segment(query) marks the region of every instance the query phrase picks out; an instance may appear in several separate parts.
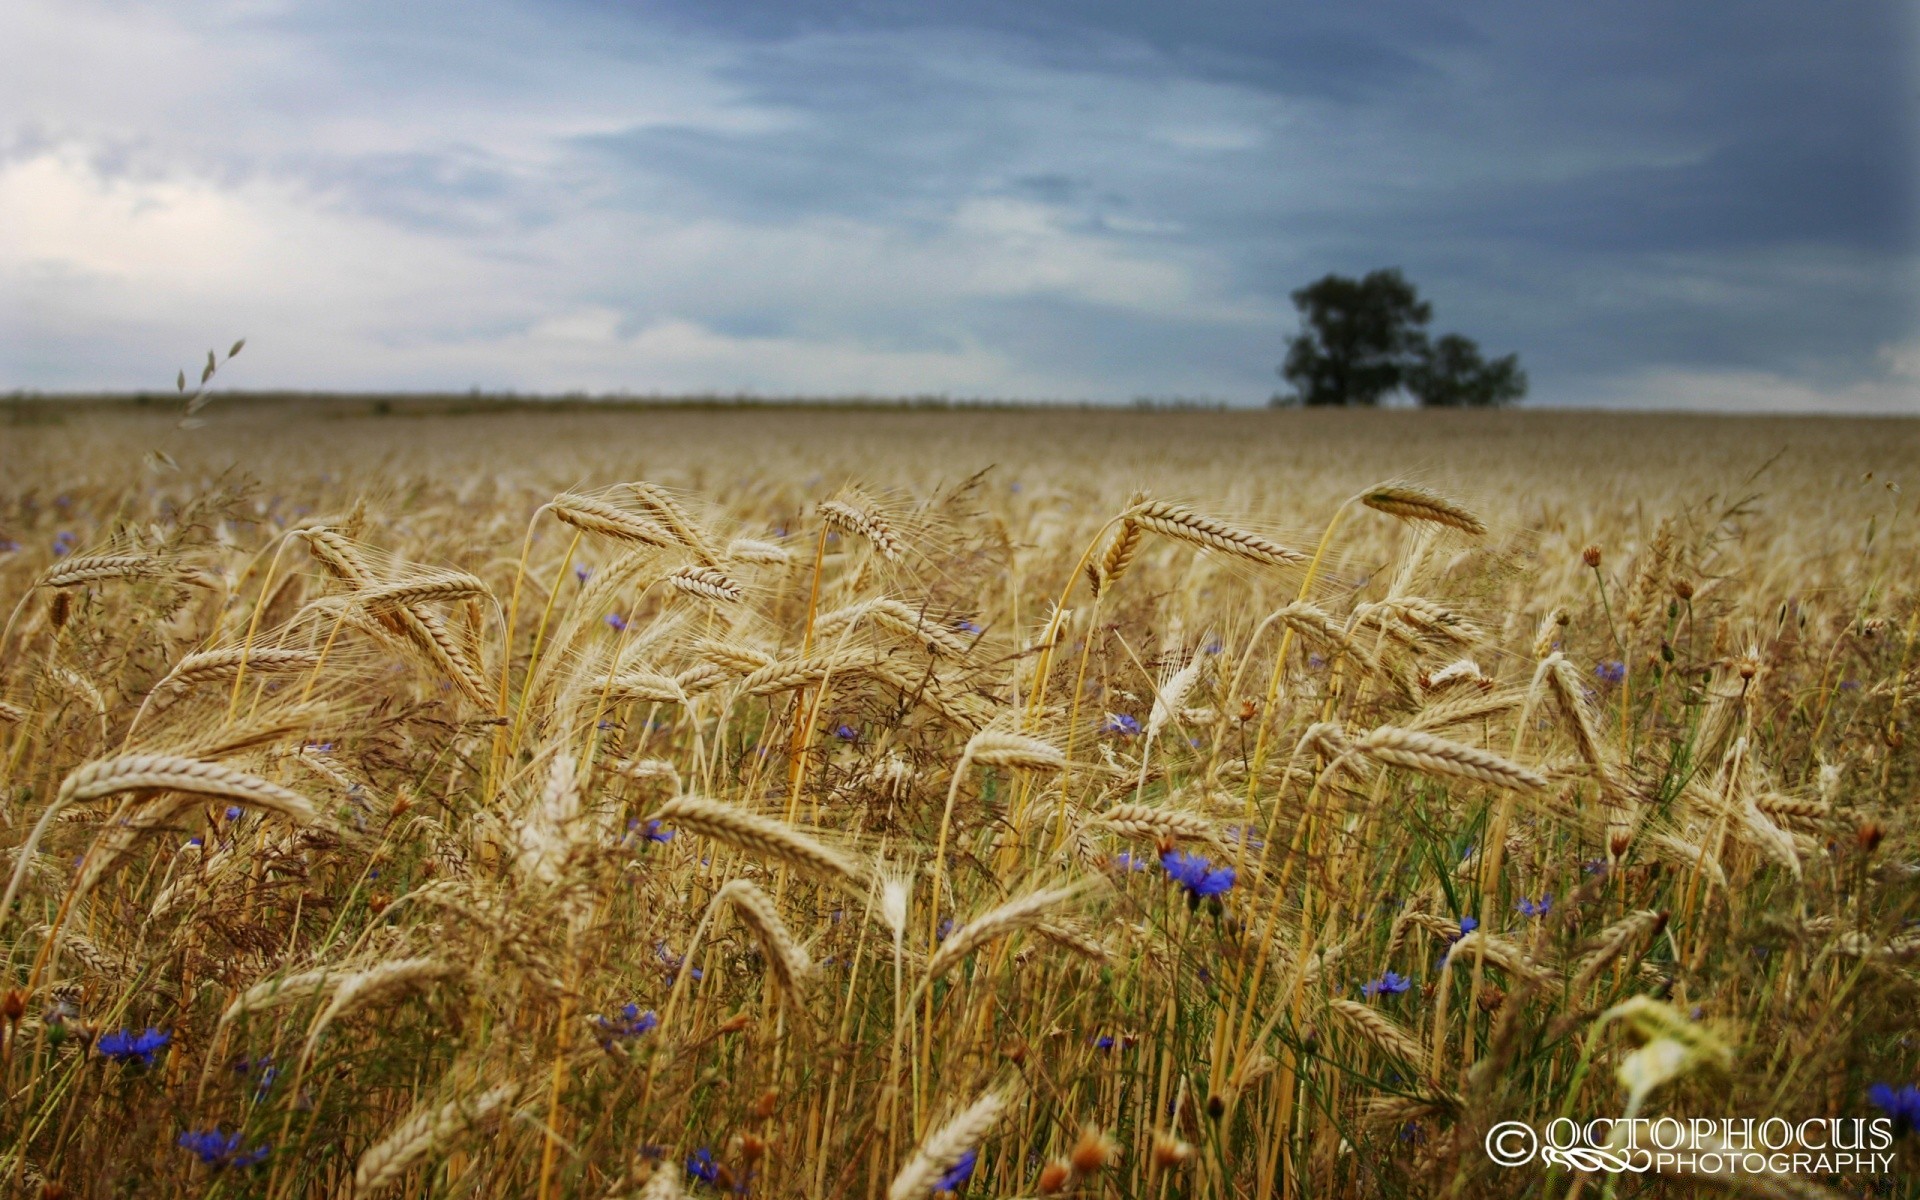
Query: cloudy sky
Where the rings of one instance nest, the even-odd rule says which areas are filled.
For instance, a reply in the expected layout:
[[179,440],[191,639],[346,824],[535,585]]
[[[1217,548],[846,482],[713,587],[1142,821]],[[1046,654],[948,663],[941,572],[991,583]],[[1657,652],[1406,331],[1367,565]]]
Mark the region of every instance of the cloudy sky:
[[1908,0],[1574,3],[1269,0],[973,0],[956,4],[832,0],[314,0],[7,0],[0,8],[0,390],[162,387],[209,346],[250,338],[226,379],[237,388],[921,394],[1126,401],[1142,395],[1264,402],[1295,319],[1288,292],[1323,274],[1399,265],[1435,305],[1435,331],[1465,331],[1491,352],[1519,351],[1539,403],[1920,412],[1920,9]]

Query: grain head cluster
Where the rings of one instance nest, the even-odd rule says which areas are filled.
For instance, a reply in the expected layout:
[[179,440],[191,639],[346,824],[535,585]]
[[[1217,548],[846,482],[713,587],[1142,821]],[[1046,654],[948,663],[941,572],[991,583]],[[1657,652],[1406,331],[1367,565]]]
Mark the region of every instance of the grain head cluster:
[[[1683,1048],[1633,1103],[1672,1116],[1874,1116],[1869,1089],[1914,1082],[1920,971],[1912,729],[1919,582],[1895,492],[1860,523],[1755,525],[1802,500],[1649,471],[1644,496],[1551,515],[1491,486],[1449,490],[1326,466],[1281,509],[1287,462],[1208,494],[1103,453],[1041,455],[1018,473],[861,479],[763,448],[686,472],[541,476],[542,467],[374,452],[207,467],[192,455],[63,457],[42,437],[0,488],[0,800],[6,828],[0,1172],[18,1195],[775,1197],[1540,1195],[1542,1172],[1496,1168],[1481,1147],[1495,1121],[1620,1115],[1641,1041]],[[1845,1181],[1714,1176],[1670,1184],[1813,1196]],[[1553,466],[1509,450],[1510,474],[1545,480]]]

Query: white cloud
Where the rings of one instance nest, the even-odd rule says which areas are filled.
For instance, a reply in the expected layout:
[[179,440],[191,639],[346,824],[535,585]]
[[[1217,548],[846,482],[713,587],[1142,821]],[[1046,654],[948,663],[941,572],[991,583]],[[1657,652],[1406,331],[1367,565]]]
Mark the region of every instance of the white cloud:
[[1588,399],[1607,407],[1656,410],[1681,409],[1797,414],[1920,416],[1920,341],[1884,346],[1876,357],[1883,370],[1872,377],[1838,385],[1822,385],[1768,372],[1661,368],[1612,384]]
[[[1293,316],[1284,292],[1325,269],[1352,271],[1398,260],[1408,212],[1454,186],[1558,177],[1579,163],[1629,167],[1698,160],[1708,143],[1603,130],[1562,154],[1540,139],[1488,156],[1484,143],[1538,132],[1488,75],[1458,109],[1421,94],[1358,104],[1186,73],[1173,57],[1118,37],[1062,55],[946,23],[744,39],[626,6],[556,10],[512,0],[182,0],[8,0],[0,20],[0,388],[149,387],[212,343],[249,336],[233,387],[462,388],[923,392],[1121,399],[1144,393],[1266,398]],[[1833,277],[1824,246],[1803,247],[1799,267],[1754,257],[1675,264],[1619,256],[1619,271],[1562,272],[1559,260],[1509,265],[1474,240],[1437,251],[1473,263],[1450,289],[1416,272],[1447,324],[1478,303],[1469,331],[1504,351],[1500,319],[1571,342],[1591,311],[1639,313],[1648,301],[1729,315],[1799,296],[1867,296],[1881,263]],[[1865,382],[1821,387],[1772,371],[1659,370],[1592,387],[1596,402],[1900,410],[1920,349],[1902,343]],[[1551,277],[1536,305],[1512,298],[1543,273]],[[1544,393],[1552,381],[1516,340]]]

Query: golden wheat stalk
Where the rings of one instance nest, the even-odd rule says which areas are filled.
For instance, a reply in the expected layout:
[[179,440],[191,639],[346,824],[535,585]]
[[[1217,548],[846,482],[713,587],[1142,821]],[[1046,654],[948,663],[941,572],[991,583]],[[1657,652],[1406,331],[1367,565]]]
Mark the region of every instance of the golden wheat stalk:
[[[473,662],[440,616],[423,603],[398,603],[374,609],[374,615],[388,628],[400,634],[434,666],[476,704],[490,710],[493,704],[490,686],[479,665]],[[355,545],[338,531],[322,526],[292,531],[294,535],[302,538],[315,558],[358,592],[382,586]]]
[[985,943],[1003,935],[1038,924],[1049,912],[1084,893],[1086,885],[1078,883],[1038,891],[1013,899],[983,914],[948,934],[929,961],[926,970],[926,984],[932,983]]
[[575,528],[623,541],[658,547],[669,547],[678,542],[671,532],[637,515],[600,500],[572,493],[562,493],[549,502],[549,509],[557,519]]
[[883,558],[889,561],[897,561],[904,555],[904,545],[883,512],[868,498],[856,491],[850,490],[838,498],[820,502],[818,511],[823,521],[830,527],[844,533],[859,535],[869,542]]
[[[1090,564],[1088,572],[1092,593],[1097,597],[1105,590],[1110,588],[1126,573],[1136,556],[1144,534],[1143,526],[1130,519],[1123,519],[1109,541],[1097,563]],[[1131,507],[1145,500],[1142,495],[1129,502]]]
[[653,703],[686,704],[689,699],[686,689],[676,678],[645,670],[632,670],[616,675],[607,687],[605,701],[610,705],[633,702]]
[[314,669],[321,663],[321,656],[315,650],[231,647],[227,649],[203,651],[184,656],[154,686],[152,691],[183,690],[202,683],[230,679],[244,668],[247,673],[268,675],[300,672]]
[[715,896],[714,903],[729,902],[760,945],[768,966],[780,985],[783,998],[795,1011],[804,1015],[803,990],[812,973],[813,965],[806,951],[794,937],[780,916],[771,898],[749,881],[736,879],[723,886]]
[[675,798],[651,814],[648,818],[726,843],[762,857],[787,863],[828,877],[856,890],[864,888],[865,870],[854,858],[783,822],[732,805],[690,795]]
[[422,1106],[393,1127],[381,1141],[362,1154],[355,1169],[354,1192],[360,1196],[370,1195],[393,1184],[415,1165],[498,1122],[519,1091],[518,1084],[504,1083],[470,1098],[457,1099],[437,1106]]
[[1124,836],[1143,838],[1154,840],[1171,839],[1211,840],[1213,833],[1213,821],[1198,813],[1137,803],[1121,803],[1101,813],[1098,819],[1101,824]]
[[1606,927],[1595,937],[1591,950],[1580,959],[1576,966],[1570,985],[1574,992],[1582,991],[1596,979],[1601,971],[1643,938],[1656,936],[1666,925],[1669,915],[1666,911],[1638,910]]
[[1375,1008],[1365,1004],[1341,998],[1333,998],[1328,1001],[1329,1008],[1346,1024],[1378,1048],[1412,1066],[1418,1067],[1426,1060],[1427,1050],[1414,1036]]
[[1591,766],[1604,772],[1610,769],[1610,762],[1590,705],[1584,696],[1584,683],[1577,669],[1562,653],[1554,652],[1542,661],[1540,671],[1544,673],[1549,692],[1564,717],[1582,758]]
[[709,638],[695,640],[689,648],[691,654],[737,674],[748,674],[775,663],[774,656],[755,648],[738,643]]
[[769,695],[819,683],[829,676],[841,676],[860,672],[871,665],[871,660],[851,654],[834,654],[810,658],[774,661],[749,673],[740,682],[741,691],[748,695]]
[[1277,566],[1304,565],[1309,557],[1259,535],[1236,527],[1214,518],[1196,513],[1187,506],[1166,501],[1150,500],[1127,511],[1127,518],[1148,530],[1207,549],[1212,549],[1264,565]]
[[328,1004],[314,1019],[304,1041],[302,1060],[310,1059],[324,1032],[337,1020],[368,1004],[466,975],[465,967],[430,957],[414,957],[386,961],[368,969],[341,975],[331,984],[332,994]]
[[62,588],[111,579],[153,578],[166,573],[168,568],[163,559],[153,555],[137,554],[78,556],[67,558],[44,573],[37,582],[39,587]]
[[1005,1094],[997,1089],[986,1092],[967,1108],[930,1133],[917,1147],[913,1156],[894,1178],[887,1193],[887,1200],[923,1200],[932,1193],[935,1183],[970,1150],[974,1150],[1001,1117],[1007,1102]]
[[1476,929],[1466,934],[1453,943],[1448,952],[1448,960],[1465,958],[1476,953],[1483,953],[1485,959],[1518,978],[1537,983],[1545,983],[1553,977],[1553,971],[1529,958],[1521,948],[1511,941],[1489,933],[1482,929]]
[[357,590],[339,599],[371,608],[382,605],[424,602],[451,602],[491,595],[485,583],[475,576],[460,571],[436,571],[421,574],[397,581],[378,583]]
[[247,1013],[276,1007],[320,994],[328,989],[341,973],[338,969],[320,968],[288,976],[276,978],[254,985],[231,1002],[219,1018],[219,1024],[224,1025]]
[[1539,773],[1490,752],[1418,731],[1391,726],[1381,726],[1366,734],[1355,745],[1360,752],[1380,762],[1433,775],[1466,778],[1517,790],[1543,790],[1548,782]]
[[1486,524],[1463,505],[1433,490],[1411,483],[1386,483],[1362,493],[1359,501],[1365,506],[1405,520],[1435,523],[1477,536],[1487,533]]
[[1067,765],[1067,757],[1061,749],[1040,738],[1001,730],[983,729],[971,737],[963,750],[962,760],[980,764],[1034,770],[1063,770]]
[[743,593],[740,586],[714,566],[685,566],[668,573],[664,581],[678,592],[717,603],[733,603],[739,601]]
[[653,483],[642,481],[626,485],[637,501],[657,518],[683,546],[694,552],[708,568],[716,566],[718,561],[705,537],[677,500],[666,490]]
[[775,544],[759,540],[744,538],[736,538],[729,542],[724,557],[728,561],[764,565],[786,564],[792,557],[787,550]]

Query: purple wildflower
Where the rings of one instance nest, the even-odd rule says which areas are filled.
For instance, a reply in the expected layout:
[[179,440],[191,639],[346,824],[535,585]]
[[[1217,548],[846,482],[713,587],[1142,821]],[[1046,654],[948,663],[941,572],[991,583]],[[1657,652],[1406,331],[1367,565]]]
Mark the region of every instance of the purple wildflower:
[[1118,734],[1122,736],[1133,736],[1139,734],[1141,730],[1138,720],[1130,715],[1123,714],[1109,713],[1103,728],[1105,732]]
[[1920,1129],[1920,1088],[1910,1084],[1898,1088],[1879,1082],[1868,1089],[1869,1101],[1893,1118],[1897,1136],[1916,1129]]
[[1237,877],[1233,867],[1214,867],[1209,859],[1204,856],[1169,850],[1161,854],[1161,862],[1170,879],[1186,888],[1191,903],[1197,903],[1200,899],[1220,896],[1232,888]]
[[196,1132],[182,1132],[177,1139],[177,1145],[195,1154],[201,1161],[217,1170],[228,1168],[240,1169],[256,1165],[267,1158],[271,1149],[269,1144],[264,1143],[250,1150],[241,1151],[242,1134],[238,1132],[226,1136],[216,1129]]
[[1595,668],[1595,674],[1599,679],[1608,684],[1617,684],[1623,681],[1626,675],[1626,667],[1623,661],[1617,660],[1605,660],[1598,663]]
[[1543,893],[1538,901],[1528,898],[1522,898],[1515,907],[1525,916],[1538,918],[1547,915],[1551,908],[1553,899],[1551,893]]
[[686,1160],[685,1167],[687,1174],[706,1183],[713,1184],[718,1178],[720,1169],[709,1148],[702,1147]]
[[125,1029],[102,1036],[96,1044],[96,1048],[104,1056],[123,1063],[129,1063],[136,1059],[149,1068],[154,1065],[156,1052],[166,1046],[171,1040],[171,1035],[160,1031],[153,1027],[148,1027],[143,1033],[135,1034]]
[[976,1165],[978,1156],[977,1149],[969,1148],[940,1177],[933,1187],[936,1192],[955,1192],[961,1189],[970,1177]]
[[1363,986],[1363,993],[1370,997],[1386,994],[1399,994],[1408,991],[1410,987],[1410,981],[1407,977],[1389,970],[1379,979],[1370,981]]
[[618,1017],[596,1016],[593,1021],[599,1033],[601,1047],[611,1050],[615,1040],[626,1040],[639,1037],[657,1027],[659,1023],[658,1015],[652,1010],[642,1010],[633,1002],[623,1006]]

